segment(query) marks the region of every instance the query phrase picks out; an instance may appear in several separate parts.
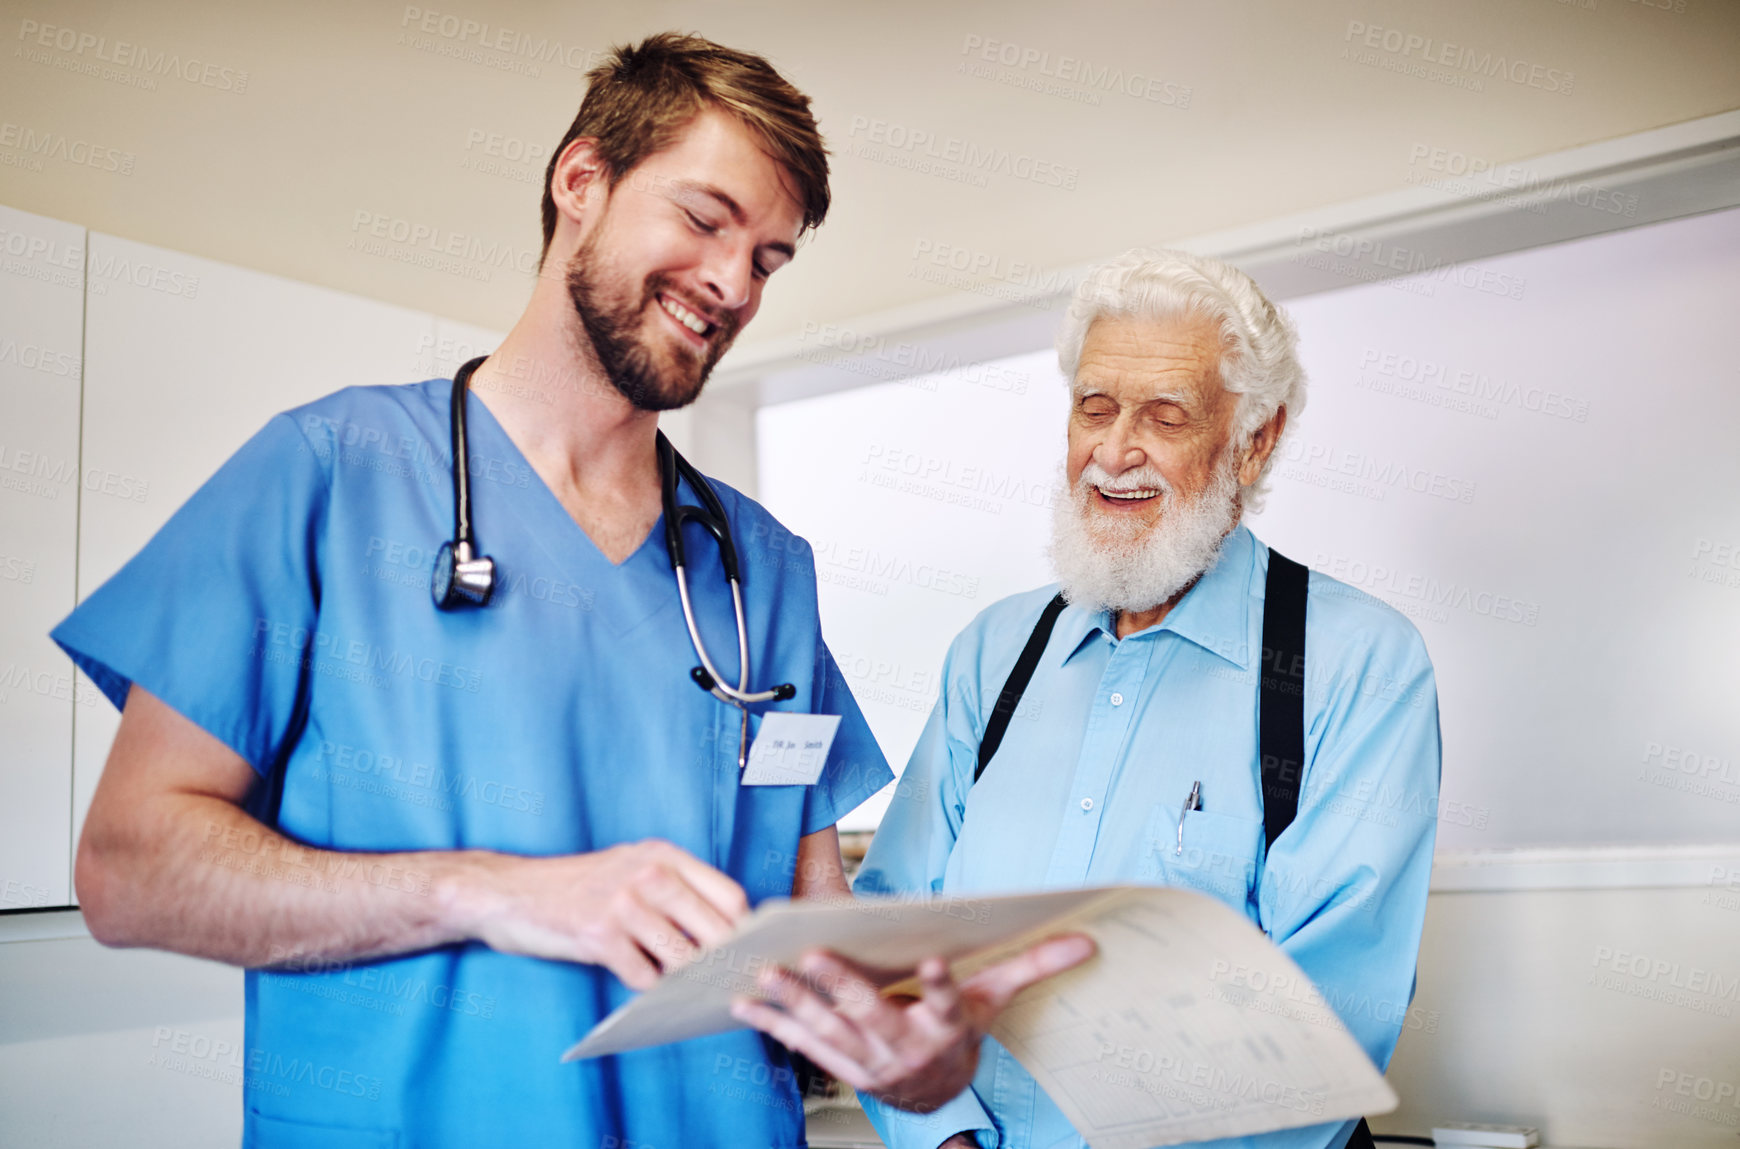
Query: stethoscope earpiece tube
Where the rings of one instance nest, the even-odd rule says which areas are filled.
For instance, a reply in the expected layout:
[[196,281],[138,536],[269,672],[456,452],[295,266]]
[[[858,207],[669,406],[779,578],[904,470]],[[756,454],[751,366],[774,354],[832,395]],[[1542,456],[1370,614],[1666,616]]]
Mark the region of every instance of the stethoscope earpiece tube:
[[[676,580],[687,631],[701,665],[691,670],[691,678],[703,689],[743,711],[747,738],[747,705],[795,698],[796,686],[786,682],[766,691],[751,692],[746,689],[750,672],[748,636],[742,598],[739,562],[724,507],[708,480],[690,465],[660,431],[655,434],[666,547]],[[464,364],[455,375],[450,400],[450,430],[454,503],[454,535],[438,552],[431,587],[434,603],[442,610],[488,605],[495,586],[495,568],[491,557],[477,555],[471,520],[466,402],[469,379],[487,357],[481,356]],[[738,644],[740,674],[736,687],[726,684],[708,655],[698,629],[688,588],[682,527],[691,521],[703,527],[717,540],[722,567],[731,591]],[[704,505],[678,505],[679,480],[687,480]],[[740,746],[740,765],[747,748]]]
[[470,378],[485,359],[480,357],[466,363],[456,374],[450,397],[450,435],[453,459],[452,476],[454,495],[454,544],[474,544],[471,524],[469,480],[469,460],[466,409],[466,398]]
[[[718,541],[721,563],[728,582],[741,583],[738,557],[724,508],[708,480],[671,447],[670,452],[676,474],[666,480],[671,497],[665,508],[668,524],[671,519],[671,510],[675,505],[677,475],[686,480],[700,497],[705,508],[685,507],[678,508],[680,521],[700,521]],[[682,561],[683,555],[679,521],[677,549],[673,550],[673,563]],[[670,446],[660,432],[660,439]]]
[[674,447],[662,431],[657,431],[655,445],[660,476],[661,498],[664,511],[663,522],[667,555],[674,571],[682,562],[685,554],[681,531],[681,518],[672,512],[676,505],[678,473],[676,462],[677,455]]
[[466,363],[455,375],[450,398],[450,431],[454,501],[454,536],[438,550],[431,586],[432,598],[439,609],[452,610],[468,606],[487,606],[493,594],[495,569],[493,559],[476,554],[471,524],[466,406],[467,387],[471,376],[487,357],[481,356]]
[[[748,692],[749,664],[748,635],[742,599],[740,569],[725,510],[709,481],[680,455],[661,430],[657,435],[667,550],[678,585],[679,597],[691,642],[702,665],[691,669],[691,677],[700,687],[726,703],[742,707],[750,704],[789,700],[797,695],[795,686],[786,682],[764,692]],[[692,521],[710,532],[719,546],[721,564],[731,591],[738,644],[740,673],[737,687],[728,685],[710,659],[696,624],[687,582],[685,545],[681,528]],[[687,481],[704,505],[678,505],[677,500],[679,478]]]

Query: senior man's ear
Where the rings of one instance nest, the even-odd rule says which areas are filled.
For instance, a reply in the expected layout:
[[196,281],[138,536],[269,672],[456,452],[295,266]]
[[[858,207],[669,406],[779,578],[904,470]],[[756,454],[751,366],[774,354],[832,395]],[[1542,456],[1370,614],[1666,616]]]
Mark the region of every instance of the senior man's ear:
[[1239,482],[1241,486],[1248,486],[1255,482],[1261,474],[1264,466],[1275,448],[1285,427],[1287,414],[1285,406],[1281,406],[1266,423],[1255,432],[1249,445],[1239,471]]

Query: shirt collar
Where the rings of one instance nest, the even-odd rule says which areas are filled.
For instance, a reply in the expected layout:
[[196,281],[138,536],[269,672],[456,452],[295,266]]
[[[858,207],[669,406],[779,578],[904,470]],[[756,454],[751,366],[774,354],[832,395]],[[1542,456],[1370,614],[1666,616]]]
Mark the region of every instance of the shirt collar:
[[[1161,631],[1170,631],[1244,670],[1252,665],[1250,599],[1257,540],[1242,522],[1225,538],[1215,562],[1159,625],[1129,637],[1133,639],[1151,636]],[[1060,664],[1066,664],[1097,634],[1116,642],[1116,633],[1109,610],[1090,611],[1072,606],[1058,619],[1065,652]]]

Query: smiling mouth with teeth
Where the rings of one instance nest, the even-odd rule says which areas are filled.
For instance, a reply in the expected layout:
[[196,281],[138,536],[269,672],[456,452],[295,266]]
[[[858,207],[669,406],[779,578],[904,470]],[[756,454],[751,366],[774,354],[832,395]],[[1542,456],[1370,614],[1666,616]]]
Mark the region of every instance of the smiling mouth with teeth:
[[1158,496],[1161,492],[1157,490],[1148,488],[1142,488],[1124,491],[1095,487],[1099,494],[1106,498],[1119,501],[1143,501]]
[[716,325],[707,321],[688,308],[668,296],[660,295],[659,302],[664,311],[690,331],[703,338],[709,337],[716,329]]

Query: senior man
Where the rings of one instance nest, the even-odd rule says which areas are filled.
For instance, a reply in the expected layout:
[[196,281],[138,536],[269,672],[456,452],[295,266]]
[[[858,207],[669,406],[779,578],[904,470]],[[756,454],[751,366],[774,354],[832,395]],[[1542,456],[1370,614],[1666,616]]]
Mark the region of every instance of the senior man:
[[[1306,397],[1293,326],[1245,274],[1216,261],[1177,252],[1133,252],[1098,269],[1080,285],[1059,339],[1060,367],[1072,383],[1065,476],[1055,509],[1051,555],[1060,583],[1007,598],[985,610],[951,644],[939,698],[855,884],[858,894],[968,894],[1134,882],[1196,887],[1244,912],[1304,969],[1377,1065],[1386,1066],[1409,1013],[1435,833],[1440,747],[1433,671],[1421,638],[1404,616],[1362,592],[1294,563],[1263,545],[1239,520],[1259,505],[1277,442]],[[866,1098],[873,1121],[893,1149],[1083,1146],[1054,1103],[1006,1050],[987,1037],[970,1087],[928,1114],[903,1113]],[[785,1042],[853,1077],[879,1054],[877,1010],[823,1012],[809,1000],[768,1021]],[[1310,1149],[1370,1143],[1363,1124],[1348,1120],[1215,1144]],[[1153,1092],[1215,1105],[1188,1066],[1151,1075]]]

